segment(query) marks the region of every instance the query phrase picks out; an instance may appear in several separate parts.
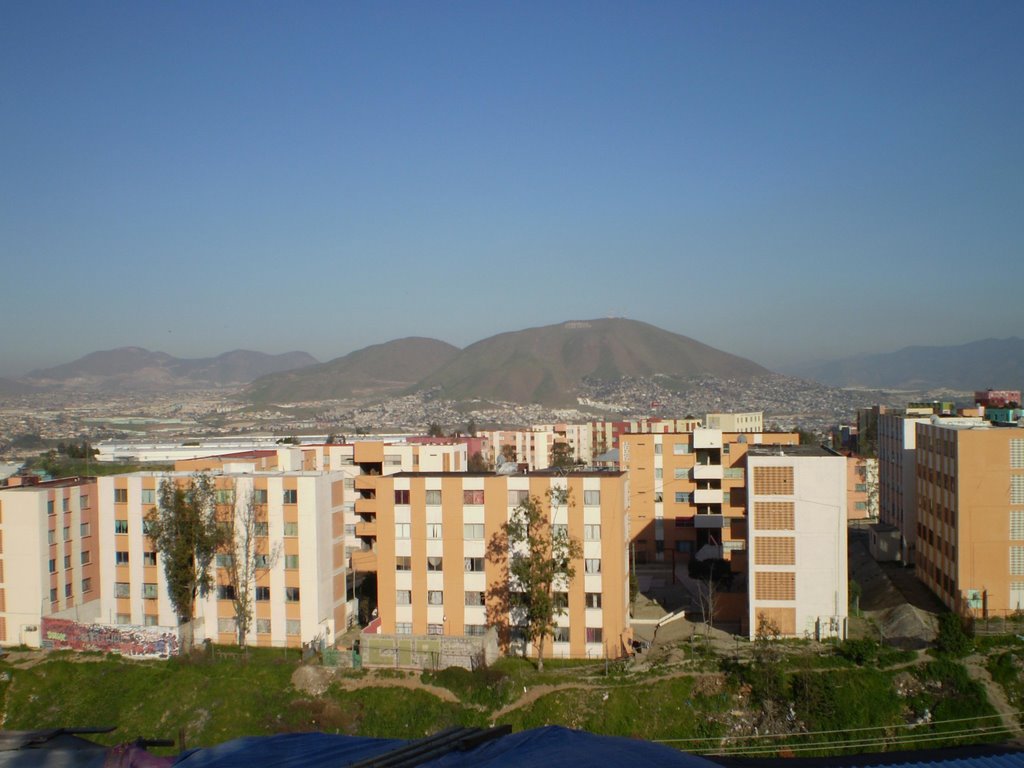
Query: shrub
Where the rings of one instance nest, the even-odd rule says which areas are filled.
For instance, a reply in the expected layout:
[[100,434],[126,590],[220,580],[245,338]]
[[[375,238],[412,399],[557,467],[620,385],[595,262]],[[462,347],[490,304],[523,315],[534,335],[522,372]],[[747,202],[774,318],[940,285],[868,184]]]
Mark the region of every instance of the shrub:
[[951,612],[939,615],[939,629],[936,641],[936,648],[939,652],[955,657],[962,657],[970,653],[973,648],[973,642],[970,632],[971,626],[964,621],[959,615]]

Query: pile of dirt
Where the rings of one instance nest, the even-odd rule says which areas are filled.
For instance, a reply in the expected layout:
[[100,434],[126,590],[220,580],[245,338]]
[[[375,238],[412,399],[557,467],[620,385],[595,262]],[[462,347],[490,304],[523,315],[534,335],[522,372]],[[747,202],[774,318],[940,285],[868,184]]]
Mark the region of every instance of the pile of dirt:
[[937,621],[934,615],[903,602],[903,604],[879,612],[875,619],[883,639],[887,644],[907,650],[917,650],[927,647],[934,642],[937,634]]

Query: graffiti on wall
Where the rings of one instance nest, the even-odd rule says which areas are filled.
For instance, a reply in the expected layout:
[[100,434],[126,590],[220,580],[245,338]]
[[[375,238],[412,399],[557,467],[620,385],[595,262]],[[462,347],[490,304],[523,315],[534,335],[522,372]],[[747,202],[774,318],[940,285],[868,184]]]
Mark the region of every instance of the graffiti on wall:
[[43,617],[41,629],[41,646],[46,649],[59,650],[97,651],[135,657],[166,657],[178,654],[179,650],[177,633],[163,628],[79,623],[71,620]]

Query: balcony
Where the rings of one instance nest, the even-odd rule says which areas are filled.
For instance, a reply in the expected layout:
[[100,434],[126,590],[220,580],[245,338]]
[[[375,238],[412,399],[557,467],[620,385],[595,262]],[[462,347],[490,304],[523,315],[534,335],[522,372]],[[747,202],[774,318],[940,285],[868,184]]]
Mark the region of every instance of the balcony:
[[722,480],[724,476],[724,470],[722,464],[698,464],[693,467],[692,473],[694,481],[705,480]]
[[357,537],[371,537],[376,538],[377,534],[377,526],[376,521],[361,521],[356,524],[355,529],[355,533]]
[[356,490],[375,490],[379,479],[381,475],[357,475],[354,479],[354,486]]
[[722,433],[718,430],[698,428],[693,431],[693,445],[694,449],[721,449],[723,444],[722,441]]
[[713,504],[721,505],[723,502],[723,491],[720,489],[698,489],[693,492],[693,502],[698,505]]
[[699,529],[705,529],[709,528],[720,529],[725,525],[726,519],[724,515],[720,514],[698,514],[693,517],[694,526]]
[[354,511],[358,514],[366,514],[375,515],[377,511],[376,499],[364,499],[360,498],[355,501],[354,506]]
[[377,572],[377,553],[371,549],[365,551],[353,551],[350,558],[352,571],[360,572]]

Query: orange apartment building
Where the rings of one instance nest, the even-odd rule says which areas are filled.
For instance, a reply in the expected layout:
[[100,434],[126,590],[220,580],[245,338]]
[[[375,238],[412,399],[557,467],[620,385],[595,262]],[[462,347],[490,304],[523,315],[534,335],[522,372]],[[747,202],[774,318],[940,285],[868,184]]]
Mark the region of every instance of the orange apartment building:
[[[628,523],[625,474],[616,471],[571,473],[567,478],[556,473],[500,474],[425,472],[357,478],[357,488],[367,493],[356,503],[365,520],[361,533],[375,535],[380,631],[385,634],[482,636],[490,624],[508,630],[503,639],[515,643],[514,620],[508,616],[494,621],[495,602],[489,590],[503,578],[502,564],[487,559],[486,546],[521,501],[534,496],[546,504],[555,525],[566,525],[569,535],[582,543],[583,555],[575,564],[576,576],[566,591],[566,614],[558,619],[558,629],[545,654],[567,658],[616,658],[625,655],[629,640],[627,539]],[[571,501],[567,506],[551,508],[546,493],[555,487],[568,488]]]
[[98,616],[102,587],[97,522],[97,488],[95,479],[77,477],[44,482],[11,477],[11,484],[0,489],[0,645],[26,645],[39,648],[41,618],[51,616],[88,621]]
[[1024,609],[1024,429],[1017,427],[996,427],[989,424],[950,424],[937,422],[916,424],[916,546],[915,571],[918,578],[935,592],[951,610],[980,617],[1000,616]]

